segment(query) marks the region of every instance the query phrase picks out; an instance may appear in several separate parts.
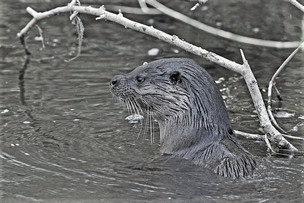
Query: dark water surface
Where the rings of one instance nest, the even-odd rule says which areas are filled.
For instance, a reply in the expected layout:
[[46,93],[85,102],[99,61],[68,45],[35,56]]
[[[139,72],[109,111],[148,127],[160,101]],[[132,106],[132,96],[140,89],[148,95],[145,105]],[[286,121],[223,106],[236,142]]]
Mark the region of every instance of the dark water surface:
[[[304,156],[297,156],[290,158],[269,156],[264,143],[240,138],[243,145],[256,156],[260,163],[260,168],[250,179],[233,181],[219,177],[202,168],[194,166],[185,161],[174,160],[159,156],[158,133],[155,125],[155,141],[151,144],[149,130],[139,125],[130,125],[124,118],[129,115],[122,106],[114,101],[109,91],[109,81],[116,74],[127,72],[146,61],[172,56],[184,56],[193,58],[206,67],[216,80],[222,77],[226,79],[219,84],[224,96],[235,129],[250,132],[259,133],[259,124],[246,88],[241,77],[160,41],[109,22],[96,22],[92,17],[81,15],[86,29],[82,56],[69,63],[63,61],[76,55],[77,45],[77,37],[67,15],[53,17],[40,23],[45,35],[46,48],[42,50],[40,42],[34,39],[39,34],[34,27],[29,35],[28,44],[32,53],[32,61],[25,67],[24,51],[15,35],[31,19],[25,10],[28,5],[40,11],[69,3],[65,1],[17,1],[1,0],[0,74],[1,159],[1,174],[0,178],[2,202],[158,202],[302,202],[304,193]],[[285,2],[265,1],[246,3],[237,0],[225,6],[215,0],[206,7],[192,14],[208,23],[249,36],[268,39],[293,41],[299,40],[301,35],[300,22],[302,14]],[[222,40],[163,16],[139,16],[125,15],[146,24],[151,23],[156,27],[202,46],[232,60],[240,61],[239,48],[243,49],[262,88],[266,88],[269,80],[274,72],[292,50],[266,49]],[[304,81],[304,60],[303,52],[297,54],[278,78],[278,87],[285,100],[281,103],[274,101],[280,125],[294,136],[304,137],[304,97],[303,93]],[[178,9],[186,11],[193,6],[184,1],[180,1]],[[299,150],[304,151],[303,141],[290,140]],[[137,5],[135,1],[112,1],[112,4]],[[153,48],[158,48],[161,52],[156,56],[149,56],[148,51]],[[101,4],[106,1],[86,1],[93,5]]]

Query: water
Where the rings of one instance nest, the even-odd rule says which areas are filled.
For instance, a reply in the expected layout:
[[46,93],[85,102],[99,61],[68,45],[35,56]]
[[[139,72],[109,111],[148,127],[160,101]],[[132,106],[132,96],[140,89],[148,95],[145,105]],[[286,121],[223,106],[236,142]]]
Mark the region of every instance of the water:
[[[46,39],[46,48],[41,50],[41,43],[33,38],[38,35],[35,27],[31,32],[28,44],[33,55],[29,64],[25,67],[24,51],[15,35],[30,19],[24,10],[29,4],[38,10],[50,9],[67,2],[57,1],[50,3],[4,0],[1,4],[1,46],[0,85],[1,101],[0,109],[1,123],[1,194],[3,202],[62,202],[66,201],[79,202],[301,202],[303,198],[304,168],[304,158],[300,155],[291,158],[269,156],[264,143],[240,138],[243,145],[256,156],[261,165],[252,178],[244,180],[228,180],[217,176],[202,168],[193,166],[186,161],[174,160],[159,156],[158,133],[155,125],[155,141],[151,144],[149,130],[143,127],[143,132],[139,134],[141,126],[128,123],[125,119],[129,114],[120,104],[114,101],[109,91],[109,81],[116,74],[127,72],[146,61],[169,56],[187,56],[195,59],[205,66],[216,80],[223,76],[225,80],[219,84],[230,112],[234,128],[248,132],[259,132],[258,120],[252,106],[247,90],[241,77],[157,40],[109,22],[97,22],[88,16],[82,16],[86,28],[84,45],[81,57],[69,63],[63,62],[76,54],[76,35],[66,15],[56,16],[40,23]],[[156,16],[153,25],[171,33],[175,33],[181,38],[189,39],[196,44],[206,44],[205,49],[212,50],[232,60],[240,61],[238,48],[243,48],[262,89],[265,89],[269,80],[276,69],[292,50],[280,50],[259,48],[220,40],[203,32],[196,39],[192,28],[168,18]],[[304,100],[303,91],[303,53],[298,53],[278,79],[278,87],[284,98],[283,103],[273,102],[278,114],[293,115],[278,118],[279,124],[293,135],[303,137]],[[285,8],[280,20],[288,26],[284,30],[287,40],[297,40],[300,35],[299,22],[301,15],[290,7]],[[279,39],[283,34],[268,28],[269,22],[257,22],[252,19],[247,21],[259,26],[260,37]],[[149,16],[141,17],[130,15],[129,17],[145,23],[152,22]],[[303,151],[303,141],[290,140],[299,150]],[[148,51],[157,47],[161,52],[156,56],[148,56]],[[209,21],[221,20],[223,25],[229,20],[216,16]],[[218,14],[233,12],[233,4],[225,11],[218,12]],[[286,17],[289,10],[294,12],[291,19]],[[231,27],[237,26],[233,20]]]

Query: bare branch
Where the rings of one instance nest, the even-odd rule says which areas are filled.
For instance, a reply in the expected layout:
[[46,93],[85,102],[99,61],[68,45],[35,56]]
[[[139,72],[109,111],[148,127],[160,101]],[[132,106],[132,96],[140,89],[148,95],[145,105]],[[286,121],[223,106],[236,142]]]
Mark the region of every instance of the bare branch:
[[[72,0],[71,3],[68,4],[68,6],[79,5],[80,7],[80,3],[79,0]],[[70,21],[73,21],[74,19],[78,14],[78,12],[74,11],[70,17]]]
[[284,68],[286,65],[294,56],[299,50],[300,49],[302,48],[300,47],[304,48],[304,42],[302,42],[290,55],[283,63],[278,69],[272,77],[271,81],[270,82],[274,83],[274,81],[278,75]]
[[264,40],[253,38],[243,36],[239,35],[226,31],[221,30],[205,24],[191,18],[167,7],[155,0],[145,0],[146,2],[165,14],[183,22],[192,26],[199,29],[214,35],[227,39],[235,41],[242,43],[248,44],[265,47],[280,48],[294,48],[298,46],[299,46],[300,42],[299,41],[289,42],[276,41],[268,40]]
[[[279,126],[272,113],[271,100],[272,102],[272,87],[276,87],[274,88],[277,89],[276,86],[275,80],[276,78],[279,74],[286,66],[287,64],[301,48],[301,47],[304,48],[304,42],[302,42],[289,56],[281,65],[272,77],[269,83],[268,90],[267,108],[268,113],[271,120],[276,127],[283,132],[286,133],[285,130],[284,130]],[[281,96],[280,97],[281,99]]]
[[124,6],[108,5],[107,6],[107,10],[117,12],[118,12],[120,8],[122,12],[125,13],[140,15],[157,15],[162,14],[159,10],[151,8],[148,8],[150,9],[144,11],[140,8]]
[[287,134],[283,134],[283,136],[291,139],[300,140],[304,141],[304,138],[300,137],[292,136]]
[[304,12],[304,6],[300,4],[297,0],[288,0],[289,2],[299,9],[303,12]]
[[43,30],[39,27],[40,26],[36,24],[36,26],[38,30],[40,37],[39,35],[39,40],[40,40],[42,44],[42,48],[45,48],[45,44],[43,34]]
[[80,6],[73,6],[71,7],[65,6],[59,7],[45,12],[38,13],[28,6],[27,10],[34,18],[16,35],[19,37],[25,35],[32,27],[39,20],[50,17],[57,14],[68,12],[72,9],[74,11],[81,13],[89,14],[97,16],[103,16],[103,19],[117,23],[129,28],[146,34],[157,38],[168,43],[179,47],[187,51],[196,55],[201,56],[208,60],[231,70],[238,73],[242,73],[242,65],[236,63],[225,58],[194,45],[180,39],[175,35],[170,35],[154,28],[151,26],[147,26],[143,24],[130,20],[124,17],[117,14],[114,14],[105,10],[104,7],[96,8]]
[[[76,56],[70,59],[65,60],[66,62],[70,62],[70,61],[74,60],[79,57],[81,53],[81,49],[83,40],[84,32],[84,26],[81,20],[78,16],[74,16],[76,17],[72,18],[73,24],[77,25],[76,26],[76,30],[78,35],[78,50]],[[75,11],[72,15],[75,13],[76,13]],[[78,15],[78,12],[77,13]]]
[[271,121],[275,127],[279,130],[284,133],[286,133],[286,131],[282,128],[280,127],[275,118],[273,114],[272,115],[272,110],[271,105],[267,105],[267,111]]
[[241,136],[242,136],[248,139],[259,140],[264,141],[264,135],[255,134],[243,132],[238,130],[234,130],[235,134]]
[[96,8],[72,5],[66,6],[56,8],[45,12],[39,13],[28,7],[27,10],[34,18],[17,34],[21,39],[39,20],[53,16],[58,14],[72,11],[82,13],[98,16],[100,18],[117,23],[123,26],[146,34],[181,48],[189,52],[202,57],[221,66],[231,70],[240,74],[244,77],[260,120],[260,124],[265,132],[269,135],[269,140],[274,143],[283,148],[287,148],[292,151],[297,151],[297,149],[284,138],[272,125],[270,121],[256,80],[242,51],[241,52],[244,64],[242,65],[227,59],[214,53],[208,51],[178,38],[177,36],[168,34],[149,26],[144,25],[126,18],[121,14],[114,14],[105,10],[104,7]]
[[246,59],[244,54],[242,50],[240,50],[243,61],[243,76],[248,88],[255,107],[259,117],[261,127],[263,128],[264,132],[266,132],[270,141],[274,143],[278,143],[278,146],[282,147],[286,147],[293,151],[297,151],[297,149],[283,137],[279,131],[273,127],[269,118],[266,108],[264,104],[263,99],[261,94],[256,80]]
[[145,1],[146,0],[138,0],[138,2],[142,11],[145,13],[148,13],[150,9],[148,7]]
[[25,51],[26,57],[29,58],[30,58],[31,54],[31,53],[28,48],[25,38],[25,36],[22,36],[19,38],[22,45]]
[[265,142],[269,150],[274,154],[277,152],[272,148],[272,147],[266,134],[265,133],[264,138]]

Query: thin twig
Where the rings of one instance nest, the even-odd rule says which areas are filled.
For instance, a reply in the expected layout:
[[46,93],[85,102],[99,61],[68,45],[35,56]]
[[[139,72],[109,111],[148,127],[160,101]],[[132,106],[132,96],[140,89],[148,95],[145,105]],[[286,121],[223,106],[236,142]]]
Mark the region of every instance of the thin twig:
[[200,5],[201,4],[197,3],[191,8],[189,9],[192,11],[193,11],[197,9]]
[[[303,46],[304,48],[304,42],[302,42],[287,58],[281,65],[278,69],[274,74],[271,79],[269,83],[268,90],[267,108],[267,111],[272,122],[278,129],[285,133],[287,132],[281,128],[278,124],[272,113],[272,106],[271,108],[272,100],[272,88],[274,85],[275,89],[277,89],[275,85],[276,84],[275,81],[276,78],[280,73],[286,66],[287,64],[301,48]],[[281,98],[282,98],[280,95],[278,96]]]
[[242,136],[248,139],[259,140],[264,140],[264,135],[256,134],[249,133],[240,131],[238,130],[234,130],[235,134],[241,136]]
[[25,38],[25,36],[23,35],[19,37],[21,43],[25,51],[26,57],[30,57],[31,55],[31,53],[28,48],[27,45]]
[[74,56],[74,57],[70,59],[67,59],[64,61],[68,62],[72,62],[70,61],[74,60],[79,57],[81,53],[81,49],[83,40],[84,32],[84,26],[81,20],[78,16],[75,16],[73,19],[73,24],[77,25],[76,26],[76,30],[78,35],[78,47],[77,51],[78,49],[76,56]]
[[271,145],[267,136],[267,134],[265,134],[264,137],[265,142],[268,148],[272,153],[276,153],[273,149]]
[[150,9],[148,7],[145,1],[146,0],[138,0],[138,2],[142,11],[142,12],[147,13],[148,13]]
[[304,42],[301,42],[301,43],[289,56],[282,64],[275,73],[272,77],[271,81],[270,82],[274,83],[275,78],[277,77],[279,73],[283,70],[286,65],[294,56],[303,45],[304,47]]
[[304,138],[300,137],[293,136],[286,134],[282,134],[283,136],[291,139],[300,140],[304,141]]
[[209,0],[198,0],[196,4],[189,10],[193,11],[196,10],[200,5],[205,3]]
[[[79,0],[73,0],[67,5],[70,7],[74,6],[75,5],[81,6],[80,5],[80,4]],[[78,14],[79,13],[75,11],[71,14],[70,19],[70,21],[74,21],[73,20]]]
[[43,35],[43,31],[39,26],[37,23],[36,26],[38,30],[40,36],[39,37],[40,41],[41,40],[43,50],[45,47],[45,43]]
[[277,129],[284,133],[287,133],[284,129],[280,127],[275,118],[272,112],[272,110],[271,106],[267,106],[267,111],[269,115],[271,121]]
[[279,101],[282,101],[283,99],[280,93],[280,92],[277,87],[275,83],[273,86],[274,90],[276,93],[276,95]]

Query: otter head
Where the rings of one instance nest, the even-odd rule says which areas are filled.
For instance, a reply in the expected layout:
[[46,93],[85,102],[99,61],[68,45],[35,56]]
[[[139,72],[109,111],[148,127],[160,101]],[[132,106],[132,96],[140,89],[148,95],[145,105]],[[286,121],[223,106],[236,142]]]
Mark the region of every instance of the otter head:
[[116,96],[130,108],[137,112],[142,111],[148,111],[159,124],[160,128],[161,152],[171,154],[180,150],[199,144],[203,143],[207,145],[222,138],[227,132],[231,131],[229,117],[220,93],[215,83],[210,75],[201,67],[192,60],[181,58],[171,58],[169,59],[162,59],[151,62],[138,67],[131,72],[125,75],[117,75],[111,81],[111,90],[114,96]]

